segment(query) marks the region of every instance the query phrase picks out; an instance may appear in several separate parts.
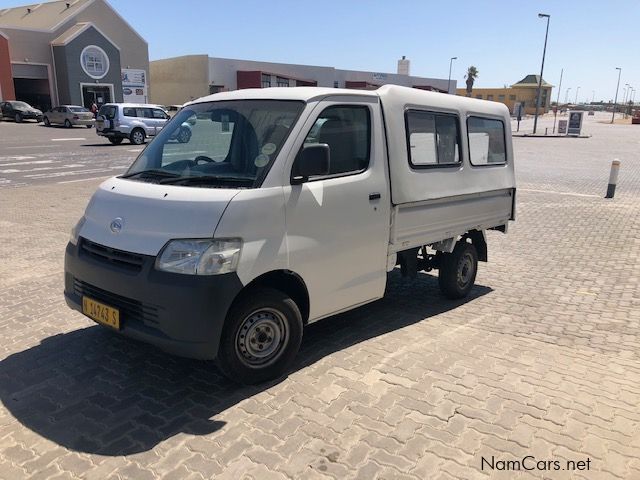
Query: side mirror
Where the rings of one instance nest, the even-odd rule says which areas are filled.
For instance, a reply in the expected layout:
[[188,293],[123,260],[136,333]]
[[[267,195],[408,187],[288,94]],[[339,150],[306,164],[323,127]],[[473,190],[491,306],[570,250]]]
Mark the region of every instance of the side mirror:
[[294,162],[292,170],[291,183],[293,185],[301,184],[308,181],[309,177],[323,175],[328,175],[330,171],[330,148],[328,144],[313,144],[304,147],[297,156]]

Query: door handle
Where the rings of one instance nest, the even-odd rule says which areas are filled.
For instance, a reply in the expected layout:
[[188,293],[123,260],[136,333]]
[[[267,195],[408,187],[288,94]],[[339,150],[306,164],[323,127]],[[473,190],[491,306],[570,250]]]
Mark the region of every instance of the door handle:
[[376,192],[374,193],[370,193],[369,196],[369,200],[376,200],[381,198],[381,194]]

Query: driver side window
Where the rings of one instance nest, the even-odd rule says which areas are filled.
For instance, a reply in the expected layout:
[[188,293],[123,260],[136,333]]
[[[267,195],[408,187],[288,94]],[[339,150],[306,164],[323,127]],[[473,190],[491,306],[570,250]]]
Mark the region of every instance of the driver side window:
[[369,108],[365,106],[345,105],[338,105],[325,108],[319,116],[304,141],[305,146],[313,144],[328,144],[330,151],[330,161],[329,176],[335,175],[359,173],[367,169],[369,164],[370,152],[371,125]]

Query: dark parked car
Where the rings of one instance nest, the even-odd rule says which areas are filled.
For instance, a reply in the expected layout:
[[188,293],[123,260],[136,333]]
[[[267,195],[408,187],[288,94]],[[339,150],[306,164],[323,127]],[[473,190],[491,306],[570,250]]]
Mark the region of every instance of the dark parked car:
[[40,123],[43,119],[43,111],[34,108],[25,102],[19,101],[8,101],[0,103],[0,109],[3,119],[11,118],[12,119],[19,123],[27,119],[34,119]]

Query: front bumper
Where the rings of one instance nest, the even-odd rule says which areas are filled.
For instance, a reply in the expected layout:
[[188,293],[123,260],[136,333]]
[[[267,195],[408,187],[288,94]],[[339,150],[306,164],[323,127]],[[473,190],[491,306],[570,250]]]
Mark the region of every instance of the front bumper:
[[[212,276],[184,275],[157,271],[154,267],[155,257],[122,252],[92,243],[80,238],[77,246],[68,243],[65,256],[65,298],[68,306],[82,312],[82,297],[86,296],[105,304],[119,309],[121,320],[120,334],[155,345],[164,350],[180,356],[210,360],[216,356],[225,319],[232,302],[243,286],[235,273]],[[133,258],[136,264],[128,263]]]

